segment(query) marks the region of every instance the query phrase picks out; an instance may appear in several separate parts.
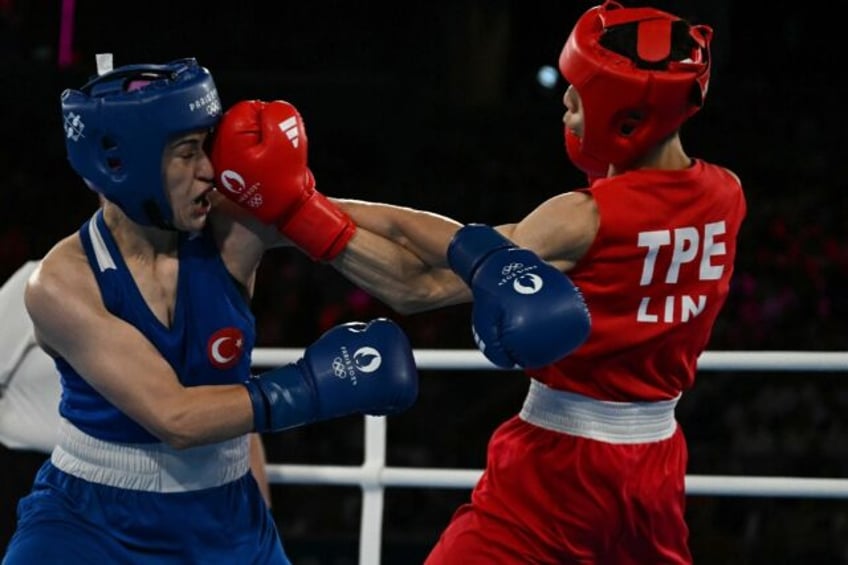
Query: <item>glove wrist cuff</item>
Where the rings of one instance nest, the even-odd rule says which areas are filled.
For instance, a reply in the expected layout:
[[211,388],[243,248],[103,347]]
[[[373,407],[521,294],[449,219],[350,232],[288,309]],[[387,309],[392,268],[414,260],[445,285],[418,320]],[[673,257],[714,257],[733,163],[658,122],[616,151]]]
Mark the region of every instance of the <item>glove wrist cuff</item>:
[[278,230],[290,239],[314,260],[331,261],[343,250],[356,231],[356,227],[353,221],[348,215],[321,193],[313,192],[295,214],[278,224]]
[[514,243],[496,231],[493,227],[483,224],[467,224],[458,230],[450,242],[447,252],[447,260],[450,267],[457,274],[470,286],[475,272],[484,259],[497,250],[516,247]]
[[270,407],[265,396],[260,387],[257,378],[252,378],[243,383],[248,392],[249,397],[253,410],[253,423],[254,431],[258,433],[269,431],[270,425],[269,419]]

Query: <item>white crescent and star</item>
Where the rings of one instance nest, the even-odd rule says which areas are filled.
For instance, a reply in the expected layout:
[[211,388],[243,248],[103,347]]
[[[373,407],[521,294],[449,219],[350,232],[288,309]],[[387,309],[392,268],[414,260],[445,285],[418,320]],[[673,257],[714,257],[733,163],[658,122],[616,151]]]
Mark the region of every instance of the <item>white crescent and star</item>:
[[[224,336],[216,339],[212,342],[210,349],[211,355],[214,361],[223,365],[229,363],[237,357],[242,347],[242,340],[233,336]],[[228,356],[223,355],[221,352],[221,348],[227,341],[235,341],[235,347],[232,354]]]

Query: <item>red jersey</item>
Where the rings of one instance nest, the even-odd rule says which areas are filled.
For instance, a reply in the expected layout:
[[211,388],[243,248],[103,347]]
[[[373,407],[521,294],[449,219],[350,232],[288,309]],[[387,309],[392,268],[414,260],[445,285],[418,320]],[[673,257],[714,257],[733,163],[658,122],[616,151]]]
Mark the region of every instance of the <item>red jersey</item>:
[[746,212],[745,198],[738,180],[724,168],[698,160],[687,170],[636,170],[598,181],[585,191],[594,196],[600,216],[599,232],[586,254],[568,274],[583,293],[591,315],[592,329],[586,343],[570,355],[548,367],[526,373],[551,387],[603,400],[622,401],[649,401],[673,398],[693,385],[698,358],[706,347],[717,316],[726,299],[735,259],[737,234]]

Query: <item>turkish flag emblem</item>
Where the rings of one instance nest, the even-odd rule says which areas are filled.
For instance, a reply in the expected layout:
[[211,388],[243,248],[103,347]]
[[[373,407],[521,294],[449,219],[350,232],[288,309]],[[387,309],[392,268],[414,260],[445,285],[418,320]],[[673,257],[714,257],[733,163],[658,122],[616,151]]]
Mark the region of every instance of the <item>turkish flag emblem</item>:
[[234,327],[221,328],[213,334],[208,341],[207,346],[207,355],[211,364],[219,369],[229,369],[237,364],[242,355],[244,344],[243,332],[239,329]]

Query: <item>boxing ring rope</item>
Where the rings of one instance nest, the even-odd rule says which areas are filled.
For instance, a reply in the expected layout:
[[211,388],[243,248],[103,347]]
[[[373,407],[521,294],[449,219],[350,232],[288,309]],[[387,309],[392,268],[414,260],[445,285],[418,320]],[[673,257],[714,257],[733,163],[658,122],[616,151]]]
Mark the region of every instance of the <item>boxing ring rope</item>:
[[[268,480],[272,483],[347,486],[358,486],[362,489],[363,499],[360,522],[359,565],[380,565],[384,493],[387,487],[472,489],[483,470],[468,469],[413,468],[389,467],[385,465],[387,422],[385,417],[365,416],[364,461],[358,466],[267,464]],[[687,475],[685,484],[688,495],[848,499],[848,479],[788,477],[746,477],[722,475]],[[848,352],[770,351],[707,351],[699,358],[698,371],[772,371],[791,372],[804,371],[827,372],[848,371]],[[455,350],[422,349],[413,351],[419,370],[507,370],[494,367],[478,350]],[[303,350],[290,348],[256,348],[253,353],[253,367],[270,367],[294,362],[302,356]]]

